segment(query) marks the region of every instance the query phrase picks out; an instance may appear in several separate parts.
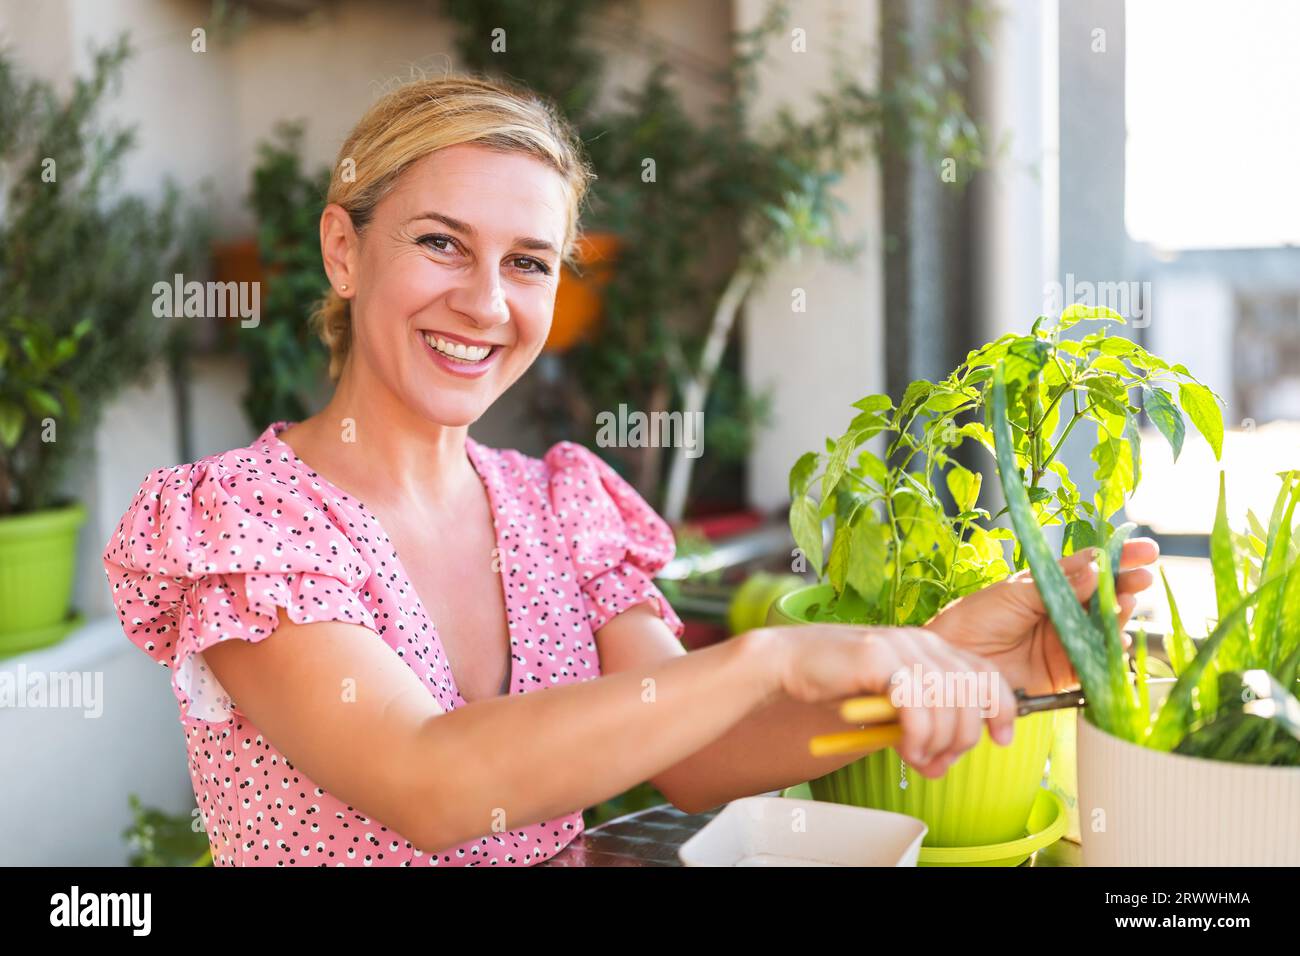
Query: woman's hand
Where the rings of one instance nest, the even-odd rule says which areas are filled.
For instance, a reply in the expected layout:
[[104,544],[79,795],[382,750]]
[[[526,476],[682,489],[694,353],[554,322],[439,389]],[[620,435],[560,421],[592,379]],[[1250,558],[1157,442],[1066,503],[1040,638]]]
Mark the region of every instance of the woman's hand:
[[898,709],[903,736],[897,749],[903,758],[925,776],[940,777],[952,762],[980,740],[986,719],[993,738],[1002,745],[1011,743],[1016,707],[1011,688],[989,661],[949,643],[932,631],[916,628],[865,628],[831,624],[765,629],[764,634],[776,644],[780,686],[787,697],[806,703],[830,702],[861,694],[887,694]]
[[[1044,606],[1030,572],[1026,569],[981,591],[965,596],[947,607],[927,625],[956,647],[987,657],[1014,686],[1032,694],[1054,693],[1078,685],[1078,678]],[[1154,577],[1148,568],[1159,556],[1158,546],[1150,538],[1135,538],[1124,544],[1116,588],[1121,629],[1136,608],[1136,595],[1150,586]],[[1086,549],[1059,561],[1081,602],[1089,601],[1097,586],[1097,569],[1094,549]]]

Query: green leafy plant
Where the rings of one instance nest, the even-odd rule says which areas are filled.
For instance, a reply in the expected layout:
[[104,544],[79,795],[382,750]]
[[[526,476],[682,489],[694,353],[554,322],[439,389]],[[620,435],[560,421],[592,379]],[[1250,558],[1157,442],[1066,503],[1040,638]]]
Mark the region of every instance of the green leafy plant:
[[[1186,432],[1182,410],[1219,450],[1223,428],[1215,397],[1181,365],[1171,365],[1128,339],[1108,334],[1108,328],[1124,319],[1110,310],[1074,305],[1054,321],[1040,316],[1027,335],[1009,334],[975,350],[942,382],[911,382],[897,405],[886,395],[870,395],[854,404],[859,411],[842,436],[827,442],[825,452],[806,452],[792,468],[790,523],[796,541],[814,571],[832,584],[837,598],[825,613],[847,620],[894,625],[923,624],[948,602],[1006,576],[1011,569],[1001,542],[1014,538],[1009,530],[992,525],[993,515],[978,506],[982,476],[957,459],[966,441],[994,452],[994,438],[987,422],[993,369],[1000,364],[1007,379],[1010,477],[1023,484],[1035,526],[1063,525],[1066,554],[1109,538],[1109,520],[1140,480],[1137,422],[1142,410],[1132,401],[1145,396],[1147,411],[1178,454]],[[1093,429],[1092,458],[1099,489],[1090,501],[1081,495],[1059,453],[1083,423]],[[823,554],[822,521],[834,520],[830,552]],[[1063,334],[1081,323],[1096,323],[1096,329],[1076,339]],[[1017,547],[1014,564],[1024,565]]]
[[265,273],[260,325],[253,329],[232,331],[238,349],[249,361],[249,376],[242,407],[252,428],[259,430],[275,420],[297,421],[309,415],[313,395],[324,383],[329,354],[305,320],[304,309],[321,299],[328,289],[328,281],[321,266],[318,229],[329,181],[329,169],[305,171],[302,159],[303,125],[284,121],[276,126],[273,138],[259,145],[249,201],[257,220],[259,257]]
[[157,808],[144,806],[137,795],[133,793],[128,797],[133,817],[132,824],[123,831],[123,837],[127,842],[130,852],[128,865],[135,867],[207,866],[212,863],[207,834],[199,822],[197,809],[185,814],[169,814]]
[[21,75],[11,57],[0,52],[0,184],[5,192],[5,216],[0,222],[0,515],[37,511],[56,503],[60,478],[105,401],[146,373],[164,354],[172,324],[153,315],[153,286],[194,262],[204,230],[197,210],[184,211],[176,191],[169,187],[157,205],[115,190],[117,174],[133,142],[133,131],[108,127],[99,114],[131,51],[125,38],[94,53],[89,76],[75,79],[65,94],[47,82]]

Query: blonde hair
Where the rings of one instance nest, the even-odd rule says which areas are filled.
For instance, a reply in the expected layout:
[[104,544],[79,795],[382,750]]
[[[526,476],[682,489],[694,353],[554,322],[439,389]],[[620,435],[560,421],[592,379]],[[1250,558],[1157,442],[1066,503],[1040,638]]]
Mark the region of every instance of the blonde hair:
[[[562,255],[568,261],[578,237],[580,210],[593,174],[573,129],[550,104],[531,92],[497,81],[464,74],[412,81],[396,88],[372,105],[345,140],[332,171],[326,202],[343,206],[359,233],[369,223],[376,207],[410,165],[440,149],[468,143],[535,156],[556,170],[564,179],[569,200],[569,215]],[[331,289],[317,306],[310,321],[330,352],[329,375],[337,383],[349,352],[352,336],[350,303]]]

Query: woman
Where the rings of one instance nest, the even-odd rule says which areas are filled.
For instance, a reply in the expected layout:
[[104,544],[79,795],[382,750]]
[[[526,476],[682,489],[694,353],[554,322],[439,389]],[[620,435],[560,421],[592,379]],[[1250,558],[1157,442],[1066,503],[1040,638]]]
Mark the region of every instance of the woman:
[[[149,474],[106,548],[104,559],[126,635],[170,670],[190,753],[189,768],[217,865],[531,864],[551,857],[582,830],[581,809],[647,779],[687,812],[810,779],[860,757],[811,758],[806,743],[815,734],[844,729],[829,702],[898,685],[893,675],[957,672],[994,676],[996,700],[902,706],[902,756],[925,776],[937,776],[979,739],[985,722],[1002,745],[1012,739],[1012,686],[1045,693],[1076,680],[1028,579],[1020,576],[955,603],[923,630],[817,626],[762,629],[687,655],[677,640],[683,625],[650,579],[672,555],[671,531],[632,489],[591,451],[563,442],[538,460],[474,443],[466,430],[536,359],[546,340],[562,261],[572,249],[589,174],[571,131],[535,97],[478,79],[448,78],[400,87],[373,105],[342,147],[319,226],[323,262],[333,290],[317,315],[337,389],[323,411],[297,424],[276,422],[249,446]],[[1130,543],[1120,584],[1123,615],[1150,580],[1153,543]],[[1065,562],[1083,600],[1095,585],[1095,568],[1081,554]]]

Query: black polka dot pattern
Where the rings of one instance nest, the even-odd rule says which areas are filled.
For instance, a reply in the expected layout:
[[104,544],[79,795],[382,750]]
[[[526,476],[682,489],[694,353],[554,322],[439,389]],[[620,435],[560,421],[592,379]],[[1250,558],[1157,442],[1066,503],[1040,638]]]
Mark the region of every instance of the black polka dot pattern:
[[[189,769],[216,865],[528,865],[552,857],[582,831],[581,811],[516,829],[504,829],[436,854],[422,852],[395,832],[333,797],[302,774],[240,711],[196,653],[222,639],[263,640],[274,632],[279,607],[296,623],[343,620],[365,626],[407,663],[445,711],[464,705],[436,631],[374,513],[306,466],[278,436],[290,423],[277,421],[249,446],[187,464],[157,469],[146,477],[103,552],[103,560],[125,636],[169,670],[189,751]],[[573,443],[556,444],[541,460],[467,441],[467,452],[489,495],[505,592],[511,648],[510,693],[525,693],[600,676],[595,630],[634,604],[650,602],[678,636],[685,628],[651,579],[674,554],[671,530],[624,480],[593,453]]]

